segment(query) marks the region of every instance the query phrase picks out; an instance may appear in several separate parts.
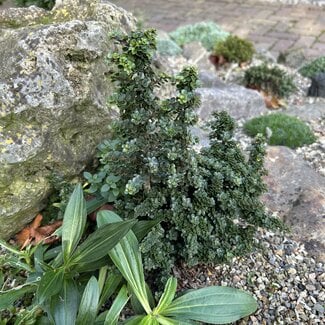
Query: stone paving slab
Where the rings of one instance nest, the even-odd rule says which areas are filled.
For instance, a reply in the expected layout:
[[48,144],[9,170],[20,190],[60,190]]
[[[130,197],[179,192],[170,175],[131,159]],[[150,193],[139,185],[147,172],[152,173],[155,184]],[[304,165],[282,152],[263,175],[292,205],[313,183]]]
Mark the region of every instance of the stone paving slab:
[[180,25],[210,20],[214,21],[226,30],[239,36],[248,38],[255,42],[257,48],[264,48],[271,51],[276,56],[281,52],[291,49],[305,49],[308,56],[312,58],[325,55],[325,6],[321,7],[303,4],[289,5],[279,2],[273,3],[256,0],[185,0],[181,1],[177,0],[110,0],[115,4],[128,10],[144,21],[145,25],[171,32]]

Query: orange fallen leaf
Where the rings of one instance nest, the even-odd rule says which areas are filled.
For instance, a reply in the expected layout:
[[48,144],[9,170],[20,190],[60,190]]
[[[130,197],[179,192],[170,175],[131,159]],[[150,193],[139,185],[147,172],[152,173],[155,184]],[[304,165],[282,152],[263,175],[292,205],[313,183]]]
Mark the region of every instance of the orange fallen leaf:
[[58,236],[52,236],[55,230],[62,225],[62,221],[57,221],[49,225],[40,226],[43,218],[41,214],[38,214],[30,225],[28,225],[20,232],[14,237],[21,248],[23,249],[30,244],[35,245],[43,241],[44,244],[50,244],[58,240]]
[[282,101],[280,99],[273,95],[268,93],[261,90],[260,91],[260,92],[263,97],[267,108],[272,109],[277,109],[281,107]]

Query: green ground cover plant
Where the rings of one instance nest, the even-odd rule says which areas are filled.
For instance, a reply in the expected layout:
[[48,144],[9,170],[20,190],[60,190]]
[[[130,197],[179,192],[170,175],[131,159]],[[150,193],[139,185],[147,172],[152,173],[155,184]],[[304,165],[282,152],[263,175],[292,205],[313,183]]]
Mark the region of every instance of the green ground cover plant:
[[313,143],[317,139],[307,124],[295,117],[289,116],[285,114],[281,113],[274,113],[272,114],[255,118],[245,123],[244,127],[244,131],[249,135],[254,137],[259,133],[266,135],[271,132],[271,136],[268,137],[268,143],[271,145],[281,145],[289,147],[294,148]]
[[274,95],[280,98],[287,97],[297,89],[293,82],[291,77],[284,71],[277,67],[269,67],[266,63],[261,65],[251,67],[245,71],[244,79],[244,83],[247,87],[255,89],[264,91],[268,94]]
[[[138,240],[142,238],[143,229],[147,229],[147,225],[142,222],[140,228],[136,220],[123,221],[120,217],[111,211],[100,211],[97,216],[97,226],[95,231],[86,237],[87,207],[81,186],[77,184],[65,211],[62,228],[59,233],[63,244],[50,250],[48,246],[39,245],[24,252],[0,240],[0,245],[10,253],[13,259],[3,263],[25,272],[27,278],[25,283],[3,291],[7,279],[2,275],[0,295],[0,311],[9,310],[15,312],[15,302],[28,294],[32,295],[31,304],[17,310],[11,319],[16,325],[41,324],[70,325],[88,325],[95,324],[112,325],[121,324],[119,317],[125,305],[130,300],[134,310],[134,316],[125,320],[123,324],[159,324],[163,325],[208,323],[213,324],[222,324],[235,321],[252,313],[258,308],[254,298],[246,292],[228,287],[210,287],[190,291],[176,298],[177,280],[172,277],[168,280],[160,300],[156,303],[145,280]],[[2,312],[0,322],[7,325],[6,313]],[[12,264],[14,258],[21,263]],[[101,310],[102,305],[106,306],[105,311]]]
[[208,21],[209,22],[202,22],[194,24],[182,26],[178,28],[174,31],[170,33],[170,37],[180,46],[184,46],[185,44],[190,43],[196,41],[203,43],[202,44],[207,50],[212,51],[216,43],[225,39],[229,34],[223,30],[216,24],[212,22]]
[[[259,226],[275,229],[280,225],[278,221],[267,216],[259,199],[265,188],[261,178],[265,172],[263,168],[264,150],[264,141],[258,137],[252,147],[248,162],[240,149],[237,142],[232,139],[235,126],[234,121],[224,112],[215,114],[211,124],[211,146],[199,152],[194,151],[195,140],[189,130],[197,121],[195,109],[199,104],[199,99],[195,92],[198,80],[196,70],[189,66],[174,78],[155,71],[151,63],[151,58],[156,48],[155,33],[152,29],[144,32],[135,32],[128,36],[115,37],[121,49],[110,58],[110,62],[115,66],[112,76],[117,86],[117,92],[111,100],[120,109],[120,118],[111,127],[112,138],[103,142],[99,147],[100,166],[96,174],[84,173],[90,185],[88,192],[100,194],[114,204],[115,211],[126,218],[144,220],[157,220],[162,221],[151,230],[141,243],[141,250],[144,256],[144,266],[147,271],[162,272],[167,276],[175,262],[184,261],[191,266],[201,262],[221,262],[250,251],[254,244],[254,234]],[[157,97],[157,89],[166,82],[171,82],[175,86],[176,96],[162,100]]]
[[158,37],[157,42],[157,51],[159,55],[164,56],[174,56],[182,54],[182,50],[175,42],[170,39],[159,39]]
[[321,57],[320,57],[309,63],[305,65],[300,69],[299,68],[299,73],[305,77],[309,77],[310,78],[314,76],[319,73],[325,73],[325,56]]
[[213,50],[213,54],[217,56],[221,56],[228,62],[235,62],[239,64],[242,63],[251,61],[255,51],[254,47],[252,42],[248,41],[249,40],[242,39],[234,35],[229,35],[225,40],[217,42]]

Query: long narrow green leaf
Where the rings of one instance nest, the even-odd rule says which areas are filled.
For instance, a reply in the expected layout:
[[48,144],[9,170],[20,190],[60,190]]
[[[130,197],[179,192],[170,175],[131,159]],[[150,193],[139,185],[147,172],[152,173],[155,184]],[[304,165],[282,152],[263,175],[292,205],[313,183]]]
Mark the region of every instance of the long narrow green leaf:
[[165,309],[160,314],[167,317],[174,317],[181,320],[193,320],[213,324],[225,324],[233,322],[254,312],[257,308],[257,304],[254,298],[250,294],[240,290],[228,287],[216,287],[214,286],[191,291],[176,299]]
[[[130,286],[145,310],[147,314],[151,314],[151,308],[149,304],[145,284],[142,261],[137,239],[133,232],[129,232],[115,247],[110,250],[109,255],[115,265],[119,270]],[[120,217],[111,211],[100,211],[97,215],[97,223],[100,228],[105,227],[107,223],[113,225],[122,219]]]
[[95,261],[88,262],[82,263],[80,263],[74,266],[73,270],[79,273],[83,273],[95,271],[99,269],[104,266],[109,265],[113,265],[112,261],[110,260],[109,256],[105,256]]
[[144,317],[138,324],[139,325],[159,325],[159,324],[158,320],[150,315],[148,315]]
[[98,307],[99,298],[100,294],[97,280],[93,275],[89,281],[84,291],[79,308],[78,316],[77,318],[76,325],[90,325],[94,324],[96,318]]
[[127,290],[125,285],[120,290],[117,296],[113,302],[106,316],[105,320],[104,325],[116,325],[120,314],[127,302],[129,298],[127,294]]
[[102,197],[97,197],[95,198],[90,200],[86,202],[87,215],[95,211],[106,203],[107,203],[107,199],[106,199]]
[[[145,314],[145,311],[142,305],[139,301],[137,297],[129,284],[128,286],[128,290],[131,295],[131,299],[130,300],[132,308],[135,313],[135,314],[142,315],[140,314]],[[154,308],[156,303],[152,293],[147,283],[145,285],[149,304],[152,309]]]
[[62,229],[62,242],[63,254],[64,262],[67,262],[70,257],[77,246],[81,238],[85,228],[87,213],[86,206],[86,202],[83,196],[82,186],[79,183],[75,188],[73,193],[70,198],[64,214]]
[[80,295],[77,286],[73,280],[69,279],[64,280],[63,286],[59,294],[56,295],[51,298],[50,309],[51,314],[56,324],[64,325],[68,325],[75,324],[80,298]]
[[149,233],[151,229],[163,220],[163,218],[159,218],[161,219],[149,220],[140,220],[132,229],[132,230],[136,236],[139,242]]
[[112,224],[108,224],[98,229],[87,238],[77,249],[73,254],[69,262],[69,265],[73,265],[90,263],[95,262],[100,259],[107,255],[110,250],[126,235],[136,222],[135,220],[129,220],[127,221],[119,222]]
[[173,300],[174,299],[177,287],[177,279],[173,277],[172,277],[170,278],[169,278],[165,286],[165,288],[163,293],[155,310],[157,314],[160,314],[160,312],[169,306]]
[[37,294],[38,303],[41,304],[47,299],[48,299],[60,292],[63,285],[64,274],[64,270],[62,269],[54,269],[56,270],[52,270],[48,271],[43,275],[38,287]]
[[48,261],[53,259],[57,257],[62,251],[62,246],[60,245],[58,246],[57,246],[48,250],[44,253],[44,261]]
[[181,321],[169,318],[159,315],[158,315],[156,319],[157,319],[158,323],[162,325],[190,325],[194,323],[184,322],[186,321]]
[[100,297],[99,306],[102,306],[113,294],[116,290],[120,284],[122,280],[122,275],[113,273],[109,275],[105,283]]
[[27,293],[32,292],[36,290],[36,284],[34,283],[29,283],[29,284],[18,286],[12,289],[5,291],[0,291],[0,310],[5,309],[9,307],[17,300]]
[[145,315],[136,315],[138,316],[134,316],[128,319],[124,322],[123,321],[123,325],[139,325],[139,323],[147,316]]
[[101,295],[104,287],[107,276],[108,270],[108,266],[106,265],[101,267],[100,266],[98,277],[98,283],[100,295]]

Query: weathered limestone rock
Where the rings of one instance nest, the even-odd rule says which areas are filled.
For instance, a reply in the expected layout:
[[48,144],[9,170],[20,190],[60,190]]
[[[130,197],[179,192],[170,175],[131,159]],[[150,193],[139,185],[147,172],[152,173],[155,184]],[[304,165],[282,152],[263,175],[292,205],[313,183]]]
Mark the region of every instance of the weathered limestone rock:
[[264,195],[263,200],[267,207],[272,211],[278,213],[281,218],[291,227],[293,237],[297,240],[303,242],[312,255],[316,256],[324,261],[325,259],[325,222],[324,218],[325,212],[325,178],[320,175],[314,170],[292,150],[286,147],[276,146],[268,147],[265,166],[269,174],[264,178],[268,187],[268,192]]
[[56,10],[48,12],[32,7],[25,9],[9,9],[1,12],[0,17],[0,213],[0,238],[7,238],[33,219],[35,215],[44,205],[44,200],[51,191],[50,178],[57,175],[70,179],[81,172],[93,157],[97,144],[108,135],[107,126],[116,115],[115,111],[106,106],[107,98],[113,91],[106,78],[110,71],[105,61],[106,55],[114,49],[114,43],[107,37],[112,30],[128,31],[135,28],[135,21],[132,15],[108,2],[88,1],[77,2],[73,0],[59,5]]
[[248,89],[239,85],[231,84],[232,85],[226,84],[219,80],[208,72],[200,73],[200,78],[203,88],[199,88],[197,91],[201,98],[201,105],[198,111],[199,116],[202,121],[208,120],[214,111],[227,111],[231,117],[232,117],[236,120],[243,119],[247,120],[267,112],[267,109],[263,98],[257,91]]

